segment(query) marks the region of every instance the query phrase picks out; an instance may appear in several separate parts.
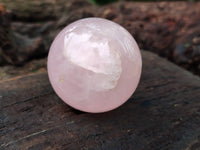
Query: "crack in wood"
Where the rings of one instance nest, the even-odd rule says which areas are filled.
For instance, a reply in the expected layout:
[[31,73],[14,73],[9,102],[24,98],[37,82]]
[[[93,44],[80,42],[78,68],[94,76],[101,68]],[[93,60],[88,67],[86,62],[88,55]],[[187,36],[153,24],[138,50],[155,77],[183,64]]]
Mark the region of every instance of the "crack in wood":
[[74,123],[74,121],[71,121],[64,124],[60,125],[59,125],[55,127],[47,129],[44,129],[42,130],[28,135],[20,138],[16,140],[11,141],[7,143],[4,143],[0,145],[0,149],[2,147],[6,147],[12,144],[19,142],[28,138],[42,134],[55,129],[60,128],[60,127],[69,125]]
[[12,144],[16,143],[27,138],[41,134],[46,132],[47,131],[49,130],[41,130],[41,131],[30,134],[24,137],[20,138],[16,140],[11,141],[7,143],[2,144],[0,145],[1,147],[5,147]]
[[14,105],[23,103],[36,99],[40,97],[42,97],[53,94],[54,93],[53,90],[52,91],[39,95],[31,97],[21,101],[9,104],[10,105],[6,105],[2,108],[6,108]]

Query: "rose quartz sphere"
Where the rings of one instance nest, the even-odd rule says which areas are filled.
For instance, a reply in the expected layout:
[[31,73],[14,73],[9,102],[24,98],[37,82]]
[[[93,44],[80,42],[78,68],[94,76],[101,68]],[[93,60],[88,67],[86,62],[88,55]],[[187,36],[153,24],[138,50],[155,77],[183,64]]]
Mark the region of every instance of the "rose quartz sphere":
[[48,73],[50,81],[57,95],[67,104],[74,108],[82,111],[95,113],[104,112],[114,109],[126,102],[136,89],[140,78],[142,64],[141,55],[137,44],[129,32],[119,25],[106,19],[96,18],[87,18],[76,21],[64,28],[56,37],[51,46],[48,57]]

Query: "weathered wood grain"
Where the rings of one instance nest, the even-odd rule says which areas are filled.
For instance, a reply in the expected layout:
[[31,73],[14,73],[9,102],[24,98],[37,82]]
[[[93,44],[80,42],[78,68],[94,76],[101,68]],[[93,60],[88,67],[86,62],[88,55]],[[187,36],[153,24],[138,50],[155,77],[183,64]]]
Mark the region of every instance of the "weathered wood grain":
[[42,73],[23,76],[0,82],[0,150],[21,150],[25,149],[34,150],[46,150],[53,149],[61,150],[65,149],[70,150],[77,150],[81,149],[88,150],[175,150],[189,149],[194,150],[200,149],[200,79],[193,75],[159,57],[148,52],[143,52],[143,71],[141,81],[135,93],[127,103],[115,110],[106,113],[98,114],[94,114],[84,113],[73,109],[65,104],[56,96],[51,87],[46,73]]

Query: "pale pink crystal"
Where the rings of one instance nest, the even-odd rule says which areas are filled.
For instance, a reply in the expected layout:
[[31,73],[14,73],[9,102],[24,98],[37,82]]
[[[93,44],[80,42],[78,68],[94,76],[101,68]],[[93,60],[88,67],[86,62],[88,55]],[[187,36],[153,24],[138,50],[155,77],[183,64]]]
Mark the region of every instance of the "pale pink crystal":
[[71,24],[64,28],[56,37],[51,46],[48,58],[48,73],[50,81],[55,91],[61,99],[69,105],[77,109],[82,111],[95,113],[108,111],[116,108],[126,102],[135,90],[139,81],[141,73],[142,62],[139,49],[133,37],[124,28],[117,24],[108,20],[99,18],[88,18],[86,19],[82,19]]

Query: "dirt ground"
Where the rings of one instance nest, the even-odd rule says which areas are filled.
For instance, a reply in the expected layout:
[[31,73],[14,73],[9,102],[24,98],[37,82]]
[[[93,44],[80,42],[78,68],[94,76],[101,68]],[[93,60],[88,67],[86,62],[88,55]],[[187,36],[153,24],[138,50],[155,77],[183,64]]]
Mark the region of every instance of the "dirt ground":
[[6,79],[18,75],[30,73],[34,71],[46,70],[46,57],[51,43],[60,30],[70,23],[79,19],[89,17],[100,17],[109,19],[120,24],[130,32],[136,40],[140,48],[149,51],[156,53],[160,56],[165,58],[174,63],[200,76],[200,2],[126,2],[124,1],[102,6],[97,6],[90,3],[86,0],[46,0],[42,1],[36,0],[32,1],[20,0],[14,0],[10,1],[4,0],[0,0],[0,67],[0,79]]

